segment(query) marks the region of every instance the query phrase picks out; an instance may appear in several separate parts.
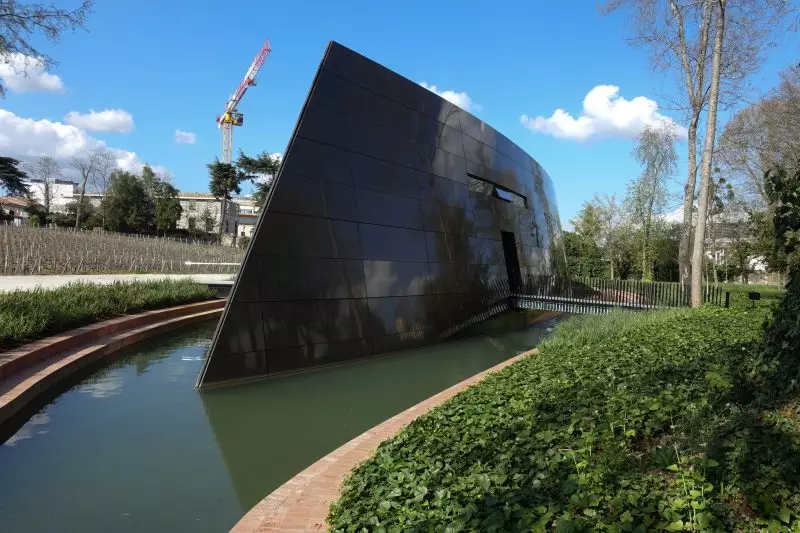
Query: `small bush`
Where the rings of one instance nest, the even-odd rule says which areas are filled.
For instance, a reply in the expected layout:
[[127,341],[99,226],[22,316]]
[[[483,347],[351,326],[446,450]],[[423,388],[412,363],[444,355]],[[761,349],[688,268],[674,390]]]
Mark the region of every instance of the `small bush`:
[[163,280],[143,283],[116,283],[108,285],[101,285],[80,283],[67,285],[56,289],[37,289],[29,291],[20,290],[8,293],[0,293],[0,349],[5,350],[34,340],[100,320],[131,313],[215,298],[215,292],[203,285],[184,280],[179,281]]
[[786,391],[789,378],[763,357],[762,325],[768,310],[702,308],[635,314],[625,313],[573,319],[559,326],[552,338],[543,343],[538,356],[528,357],[479,383],[423,416],[378,448],[376,455],[359,466],[345,482],[340,500],[332,506],[328,520],[333,531],[636,531],[654,530],[757,531],[796,531],[800,521],[800,421],[797,398],[772,394],[774,390]]

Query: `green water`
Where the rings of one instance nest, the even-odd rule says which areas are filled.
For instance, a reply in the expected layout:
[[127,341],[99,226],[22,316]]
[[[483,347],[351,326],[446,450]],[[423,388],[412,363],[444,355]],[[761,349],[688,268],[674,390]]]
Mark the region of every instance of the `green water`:
[[404,352],[372,360],[234,387],[198,393],[193,387],[214,330],[210,325],[183,331],[169,338],[139,345],[110,366],[97,371],[46,405],[0,447],[0,530],[4,532],[110,532],[175,531],[210,532],[227,531],[255,503],[299,471],[353,437],[406,408],[537,343],[551,323],[545,323],[525,331],[472,338]]

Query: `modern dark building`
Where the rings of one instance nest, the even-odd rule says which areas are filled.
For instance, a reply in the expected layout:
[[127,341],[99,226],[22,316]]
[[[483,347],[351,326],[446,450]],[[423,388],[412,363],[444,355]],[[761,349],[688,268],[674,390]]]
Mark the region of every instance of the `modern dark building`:
[[198,386],[268,375],[361,358],[441,340],[440,332],[479,310],[480,295],[493,280],[504,279],[512,285],[524,275],[564,273],[565,261],[553,186],[544,169],[513,142],[477,118],[417,84],[332,41],[324,54],[220,323],[198,382]]

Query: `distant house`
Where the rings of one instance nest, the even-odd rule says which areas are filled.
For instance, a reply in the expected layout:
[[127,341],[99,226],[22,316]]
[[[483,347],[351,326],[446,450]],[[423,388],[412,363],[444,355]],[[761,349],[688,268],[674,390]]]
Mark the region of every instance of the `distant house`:
[[252,236],[255,226],[259,216],[260,207],[250,196],[235,197],[232,201],[238,205],[238,228],[237,235],[248,237]]
[[31,201],[24,198],[4,196],[5,197],[0,197],[0,208],[5,219],[7,217],[8,222],[16,226],[27,225],[28,215],[27,208],[31,205]]
[[[178,199],[183,210],[182,217],[178,224],[178,228],[189,228],[192,224],[191,220],[194,220],[193,224],[198,228],[203,229],[204,219],[204,213],[208,210],[214,221],[214,229],[211,231],[219,231],[220,215],[222,208],[222,201],[216,198],[211,193],[193,192],[178,192]],[[238,224],[239,206],[233,201],[226,202],[226,211],[224,233],[229,233],[238,234]]]

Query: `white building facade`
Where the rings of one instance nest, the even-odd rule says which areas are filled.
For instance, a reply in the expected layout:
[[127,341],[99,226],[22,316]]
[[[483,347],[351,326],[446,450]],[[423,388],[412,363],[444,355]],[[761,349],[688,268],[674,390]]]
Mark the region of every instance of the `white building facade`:
[[46,204],[45,199],[48,192],[50,199],[50,212],[58,213],[62,213],[66,212],[66,206],[70,203],[77,200],[79,195],[78,184],[70,180],[56,179],[47,181],[35,178],[24,180],[31,193],[31,198],[37,203],[43,206]]

